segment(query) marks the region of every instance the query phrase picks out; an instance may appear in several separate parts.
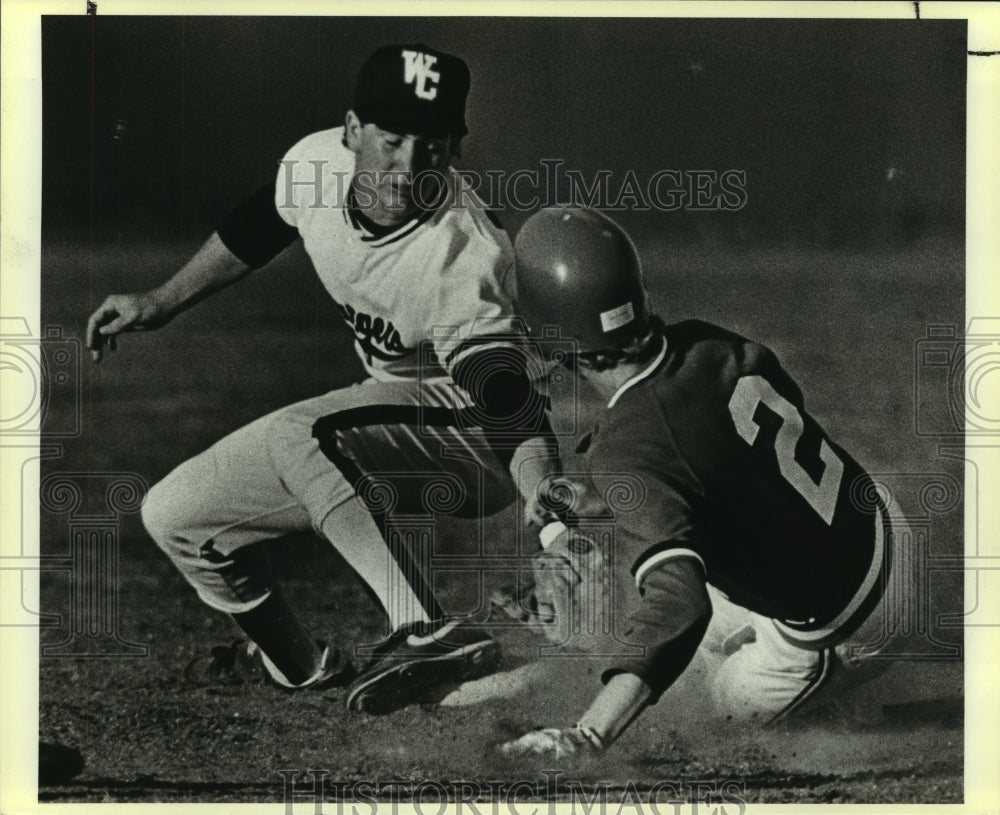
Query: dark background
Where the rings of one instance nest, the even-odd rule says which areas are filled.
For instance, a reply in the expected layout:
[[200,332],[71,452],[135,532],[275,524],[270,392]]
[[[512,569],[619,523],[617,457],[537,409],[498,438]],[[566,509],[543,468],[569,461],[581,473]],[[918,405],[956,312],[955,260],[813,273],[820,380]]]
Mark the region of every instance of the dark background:
[[739,240],[795,238],[834,245],[878,240],[886,229],[907,241],[938,225],[961,230],[964,203],[965,21],[429,18],[96,17],[44,19],[44,219],[46,236],[92,228],[95,239],[175,240],[202,234],[242,196],[271,177],[275,163],[295,140],[310,131],[338,125],[350,104],[356,70],[368,53],[382,43],[420,40],[465,57],[473,74],[463,166],[481,170],[536,169],[541,158],[560,159],[589,178],[600,168],[620,177],[630,168],[643,180],[659,169],[739,169],[747,172],[748,205],[739,213],[672,215],[659,218],[658,228],[701,239],[706,230]]
[[[87,316],[109,293],[153,288],[183,264],[230,206],[273,176],[276,161],[303,134],[341,123],[360,61],[379,44],[416,39],[466,58],[473,76],[462,168],[511,172],[557,158],[589,179],[598,169],[645,179],[659,169],[746,170],[747,205],[737,212],[614,212],[636,240],[655,307],[669,320],[698,316],[767,343],[803,389],[810,414],[884,485],[932,558],[963,551],[963,462],[938,453],[941,439],[961,444],[960,428],[948,414],[948,371],[923,367],[920,348],[930,326],[964,323],[965,21],[422,18],[80,17],[43,20],[43,128],[42,321],[79,346]],[[236,635],[228,618],[205,607],[143,531],[136,511],[111,512],[116,559],[116,640],[79,638],[70,645],[118,649],[124,641],[149,647],[144,658],[41,658],[40,737],[81,747],[88,767],[76,784],[44,791],[48,800],[281,801],[280,768],[329,768],[333,779],[531,779],[537,767],[505,765],[492,747],[533,727],[571,723],[595,687],[590,667],[557,659],[565,676],[533,693],[465,709],[410,708],[380,720],[346,715],[341,693],[277,695],[269,688],[192,691],[179,678],[187,660]],[[80,427],[78,434],[55,438],[61,455],[42,462],[42,479],[61,474],[79,485],[84,500],[76,513],[42,508],[42,553],[65,556],[76,526],[108,512],[107,482],[126,475],[148,485],[225,434],[269,411],[355,380],[362,373],[339,317],[297,244],[265,268],[149,335],[130,335],[97,367],[82,354],[81,402],[52,398],[46,428]],[[963,574],[933,571],[900,625],[926,625],[925,653],[898,663],[869,691],[877,698],[917,707],[886,725],[859,728],[856,722],[765,733],[708,723],[693,669],[584,780],[744,779],[750,800],[809,802],[957,801],[963,799],[962,662],[943,645],[961,643]],[[279,574],[316,635],[344,644],[376,640],[383,620],[327,543],[309,535],[280,543]],[[505,512],[480,524],[438,523],[433,546],[460,564],[434,570],[435,587],[449,610],[472,611],[482,599],[480,553],[510,554],[517,520]],[[62,621],[41,631],[43,648],[64,641],[86,583],[64,572],[42,572],[42,607]],[[537,656],[537,641],[523,631],[503,630],[505,670]],[[500,214],[514,233],[527,214],[507,209]],[[916,432],[925,410],[932,435]]]

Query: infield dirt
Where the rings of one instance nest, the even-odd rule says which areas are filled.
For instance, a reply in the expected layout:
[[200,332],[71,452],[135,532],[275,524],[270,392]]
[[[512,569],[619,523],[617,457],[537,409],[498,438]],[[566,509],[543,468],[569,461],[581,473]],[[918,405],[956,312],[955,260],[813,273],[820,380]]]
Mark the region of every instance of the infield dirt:
[[[540,782],[533,796],[556,801],[603,788],[611,801],[645,794],[666,779],[690,799],[729,782],[732,800],[779,802],[955,802],[963,799],[963,667],[960,659],[910,660],[896,664],[870,691],[889,704],[883,722],[865,724],[823,714],[797,725],[762,732],[710,719],[702,703],[697,665],[597,764],[562,767],[503,760],[494,753],[497,744],[535,726],[568,725],[580,711],[597,680],[587,660],[546,660],[553,680],[539,690],[464,708],[412,707],[379,719],[345,712],[342,691],[289,695],[271,688],[190,689],[180,673],[190,658],[237,635],[231,621],[205,608],[144,533],[136,512],[118,513],[118,630],[122,640],[148,648],[146,656],[103,659],[42,657],[40,668],[40,738],[81,748],[87,767],[74,782],[40,789],[40,799],[54,801],[280,801],[287,792],[287,771],[328,770],[331,782],[400,782],[395,794],[433,778],[452,796],[464,780],[479,790],[532,798],[520,781]],[[962,548],[962,500],[930,506],[921,490],[940,473],[962,483],[961,463],[938,457],[933,441],[915,434],[918,345],[933,324],[963,325],[961,244],[929,240],[890,252],[832,251],[796,246],[734,249],[665,244],[638,222],[630,226],[645,261],[654,304],[668,321],[698,316],[769,344],[802,387],[811,412],[835,439],[893,488],[904,512],[927,519],[929,555],[956,555]],[[297,248],[268,268],[152,335],[129,335],[98,367],[84,357],[81,404],[52,404],[50,422],[77,410],[83,432],[65,441],[61,459],[43,463],[43,475],[74,473],[86,494],[82,515],[106,513],[104,478],[110,474],[135,473],[147,486],[221,436],[270,410],[350,381],[361,373],[335,310]],[[108,292],[148,289],[181,263],[194,246],[111,246],[91,258],[86,245],[48,244],[42,256],[44,325],[60,325],[67,336],[82,338],[86,316]],[[318,634],[348,645],[375,641],[384,634],[382,617],[329,545],[309,535],[280,542],[279,569],[291,597]],[[510,565],[476,575],[476,551],[499,561],[517,551],[514,515],[508,511],[481,524],[444,520],[435,524],[435,581],[449,610],[480,614],[491,586],[510,578]],[[940,626],[940,615],[964,611],[961,573],[941,572],[929,583],[924,618],[938,642],[961,643],[961,629]],[[61,623],[41,630],[43,646],[68,639],[72,617],[70,573],[42,572],[43,611],[63,615]],[[499,628],[506,671],[536,659],[540,641],[524,630]],[[66,554],[72,517],[43,511],[41,522],[42,553]]]

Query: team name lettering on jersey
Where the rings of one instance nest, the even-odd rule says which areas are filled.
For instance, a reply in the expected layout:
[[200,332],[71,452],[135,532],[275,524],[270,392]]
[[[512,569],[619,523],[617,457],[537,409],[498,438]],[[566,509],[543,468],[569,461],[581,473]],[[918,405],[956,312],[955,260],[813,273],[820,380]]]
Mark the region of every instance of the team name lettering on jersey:
[[374,357],[383,360],[399,359],[413,352],[403,344],[398,331],[391,321],[358,311],[349,305],[341,305],[341,311],[345,320],[353,331],[356,339],[370,360]]
[[431,69],[437,61],[437,57],[414,51],[404,50],[402,56],[404,63],[404,82],[408,84],[414,84],[415,95],[420,99],[433,100],[437,94],[437,84],[440,80],[440,73]]

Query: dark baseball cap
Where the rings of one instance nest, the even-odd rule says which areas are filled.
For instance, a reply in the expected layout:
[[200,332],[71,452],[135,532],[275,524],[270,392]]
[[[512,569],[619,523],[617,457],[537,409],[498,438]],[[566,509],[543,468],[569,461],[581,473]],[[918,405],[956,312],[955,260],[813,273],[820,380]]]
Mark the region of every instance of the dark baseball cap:
[[385,46],[378,49],[363,64],[357,80],[353,109],[362,122],[371,122],[386,130],[402,134],[462,137],[468,132],[465,123],[465,104],[470,85],[470,74],[467,64],[459,58],[436,50],[422,44]]

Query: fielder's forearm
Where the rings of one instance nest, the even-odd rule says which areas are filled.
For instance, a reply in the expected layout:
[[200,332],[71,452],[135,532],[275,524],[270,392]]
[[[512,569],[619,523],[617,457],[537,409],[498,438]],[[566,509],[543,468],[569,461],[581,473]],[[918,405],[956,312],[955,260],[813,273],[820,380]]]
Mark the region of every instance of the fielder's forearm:
[[532,437],[520,443],[512,454],[509,467],[513,478],[522,496],[528,499],[545,477],[561,475],[561,466],[558,456],[558,446],[551,433]]
[[[527,371],[527,360],[522,349],[515,344],[517,339],[508,334],[490,338],[476,337],[476,341],[493,340],[480,349],[463,357],[452,368],[453,380],[469,394],[477,406],[484,435],[502,462],[507,465],[519,486],[518,475],[526,466],[532,469],[531,475],[541,476],[558,473],[558,445],[550,427],[546,411],[547,400],[536,389]],[[536,481],[525,486],[534,491]],[[539,457],[550,462],[538,461]]]
[[230,251],[214,231],[208,239],[189,261],[168,280],[150,293],[155,298],[160,310],[168,319],[185,310],[211,294],[243,278],[250,272],[251,268]]

